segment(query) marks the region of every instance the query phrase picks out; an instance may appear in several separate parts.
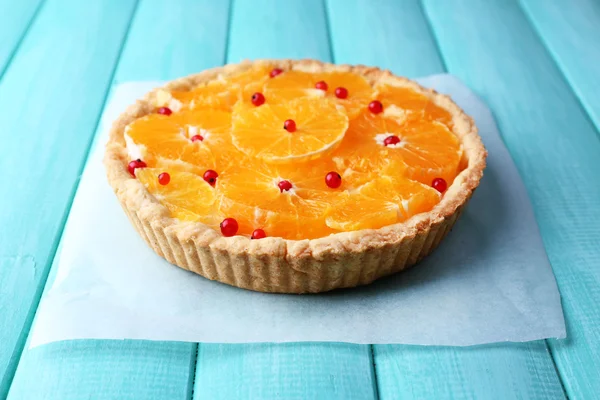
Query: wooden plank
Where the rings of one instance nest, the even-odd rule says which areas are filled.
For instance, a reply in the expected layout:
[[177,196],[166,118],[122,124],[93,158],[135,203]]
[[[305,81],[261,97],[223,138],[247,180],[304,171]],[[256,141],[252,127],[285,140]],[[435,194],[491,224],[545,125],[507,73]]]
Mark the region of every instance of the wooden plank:
[[184,343],[136,341],[98,341],[87,340],[55,343],[29,350],[20,365],[7,399],[46,399],[66,400],[93,399],[188,399],[191,392],[190,369],[193,369],[196,357],[194,344]]
[[22,347],[20,343],[24,340],[22,330],[24,315],[28,315],[32,306],[30,296],[13,296],[13,288],[18,288],[26,293],[35,293],[39,284],[37,277],[37,266],[32,256],[13,256],[11,257],[0,257],[0,316],[3,329],[0,329],[0,397],[7,392],[15,369],[18,362]]
[[372,365],[370,361],[370,346],[351,345],[334,343],[289,343],[287,344],[262,344],[234,345],[202,344],[199,349],[197,374],[193,399],[272,399],[276,398],[297,399],[369,399],[376,398]]
[[520,0],[523,8],[570,84],[595,124],[596,128],[600,128],[600,77],[597,66],[600,62],[600,4],[597,0],[578,0],[575,4],[571,1],[565,0],[548,1],[540,0]]
[[[44,5],[14,57],[0,84],[0,134],[2,146],[0,165],[7,183],[0,190],[0,225],[11,229],[0,229],[0,254],[12,257],[0,267],[0,275],[12,282],[11,286],[0,286],[3,307],[0,313],[0,326],[5,326],[0,344],[2,386],[0,388],[0,398],[6,393],[14,371],[14,361],[21,351],[26,333],[45,281],[79,173],[93,132],[133,9],[133,2],[88,4],[77,1],[52,1]],[[14,276],[17,267],[27,268],[22,275]],[[31,260],[33,268],[25,267],[20,260]]]
[[439,55],[419,1],[361,0],[328,0],[327,3],[331,29],[331,37],[333,53],[337,63],[359,64],[372,65],[387,69],[401,76],[416,77],[444,72],[443,61]]
[[567,321],[568,340],[548,340],[552,354],[569,398],[595,398],[600,392],[600,290],[600,248],[597,243],[600,236],[600,185],[596,176],[600,170],[600,144],[596,130],[516,2],[495,1],[455,1],[451,7],[440,7],[440,1],[425,1],[425,7],[449,71],[457,75],[484,97],[497,117],[505,141],[526,184],[543,238],[561,293]]
[[[195,366],[197,344],[191,343],[133,341],[77,341],[52,344],[24,352],[10,392],[10,399],[50,398],[63,399],[98,398],[115,399],[165,398],[172,399],[190,399]],[[229,3],[223,2],[184,0],[168,2],[153,0],[144,0],[138,6],[114,76],[115,81],[148,79],[152,80],[169,79],[188,74],[223,63],[225,51]],[[114,19],[104,15],[103,19],[115,28]],[[190,32],[190,27],[199,27],[195,32]],[[115,9],[124,7],[115,3]],[[93,81],[94,77],[88,77],[86,81]],[[50,278],[56,270],[53,266]],[[109,81],[102,82],[105,88]]]
[[0,0],[0,8],[1,12],[0,19],[0,78],[1,78],[15,51],[26,33],[40,6],[42,0],[25,0],[21,1],[7,0]]
[[[382,399],[397,398],[399,393],[406,398],[440,398],[461,397],[484,398],[492,394],[498,398],[531,398],[532,388],[528,383],[537,382],[541,375],[549,383],[545,393],[557,394],[554,398],[562,397],[562,390],[544,341],[522,345],[481,346],[473,348],[452,348],[405,346],[397,345],[391,346],[373,345],[379,395]],[[332,21],[332,46],[335,59],[356,63],[382,65],[396,72],[412,76],[423,76],[427,74],[444,72],[444,66],[420,4],[418,0],[406,0],[401,2],[381,1],[376,2],[329,0],[328,4]],[[397,53],[390,54],[393,48],[402,49]],[[353,25],[361,28],[350,29]],[[481,368],[486,365],[494,367]]]
[[171,80],[223,64],[225,58],[229,12],[229,1],[189,0],[166,1],[162,0],[142,0],[139,6],[115,76],[115,82],[154,80]]
[[396,399],[401,392],[403,399],[420,399],[424,398],[439,399],[512,399],[516,398],[529,399],[562,399],[564,395],[553,365],[547,348],[542,341],[519,344],[484,346],[459,349],[448,347],[431,348],[415,346],[375,346],[375,356],[380,399]]
[[227,63],[233,63],[248,59],[271,58],[290,58],[294,59],[311,58],[327,61],[331,59],[326,17],[323,0],[284,1],[272,0],[236,0],[233,4],[227,58]]
[[[372,363],[369,346],[360,345],[317,343],[297,344],[263,344],[227,345],[199,344],[194,399],[279,398],[367,399],[376,397]],[[227,61],[234,62],[247,58],[314,58],[330,61],[330,54],[324,6],[321,1],[286,2],[273,0],[235,0],[232,15]]]

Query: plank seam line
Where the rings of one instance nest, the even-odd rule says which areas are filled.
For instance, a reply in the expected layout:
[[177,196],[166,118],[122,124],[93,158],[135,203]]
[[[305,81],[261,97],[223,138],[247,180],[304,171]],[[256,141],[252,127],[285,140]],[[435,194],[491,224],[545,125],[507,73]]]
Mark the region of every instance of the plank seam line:
[[443,70],[448,74],[448,70],[445,58],[443,53],[436,33],[430,18],[427,12],[423,2],[425,0],[420,0],[418,4],[421,12],[423,16],[428,30],[431,35],[434,44],[437,52],[441,61]]
[[325,21],[325,27],[327,35],[328,41],[329,56],[332,63],[335,63],[335,59],[333,47],[333,40],[330,15],[328,5],[328,0],[322,0],[322,4]]
[[548,44],[535,21],[527,10],[527,7],[523,6],[522,0],[518,0],[517,3],[522,13],[540,42],[550,57],[559,72],[559,74],[572,92],[579,106],[583,111],[583,113],[588,121],[594,129],[596,133],[596,137],[600,140],[600,127],[593,119],[589,109],[581,97],[578,89],[573,85],[565,71],[565,69],[557,56],[556,52]]
[[195,351],[193,352],[194,356],[192,360],[191,361],[190,369],[191,373],[191,379],[188,379],[188,399],[191,400],[194,398],[194,392],[196,377],[197,366],[198,360],[199,348],[200,344],[199,343],[195,343]]
[[[43,285],[39,285],[34,297],[22,331],[22,339],[19,340],[15,349],[15,354],[19,356],[19,361],[16,366],[12,371],[8,382],[9,392],[13,382],[15,374],[22,357],[25,343],[30,331],[39,303],[48,283],[48,277],[64,232],[64,228],[74,200],[74,198],[79,186],[80,181],[79,179],[71,192],[70,200],[64,212],[59,226],[60,230],[53,241],[51,248],[50,254],[42,272],[41,278],[44,283]],[[118,52],[105,93],[101,108],[94,126],[94,134],[92,134],[88,143],[84,158],[80,166],[78,175],[80,178],[87,163],[98,127],[110,93],[119,61],[121,57],[131,29],[132,23],[138,10],[139,0],[135,0],[135,4]]]
[[37,18],[43,5],[45,4],[45,0],[41,0],[38,4],[35,10],[29,20],[27,24],[16,44],[10,54],[4,67],[0,72],[0,82],[8,69],[20,47],[23,42],[28,34],[34,22]]
[[376,369],[377,371],[375,360],[374,350],[374,346],[373,344],[369,344],[369,355],[373,380],[374,394],[374,398],[378,400],[380,399],[379,392],[379,384]]
[[564,383],[564,379],[558,366],[555,359],[552,349],[552,345],[548,339],[543,340],[545,341],[547,347],[547,351],[552,362],[552,364],[559,379],[560,384],[564,395],[566,399],[570,399],[570,396],[568,394],[567,389]]
[[223,64],[227,64],[229,60],[230,41],[231,37],[232,24],[234,4],[234,0],[230,0],[229,3],[228,15],[226,31],[226,36],[225,47],[223,57]]

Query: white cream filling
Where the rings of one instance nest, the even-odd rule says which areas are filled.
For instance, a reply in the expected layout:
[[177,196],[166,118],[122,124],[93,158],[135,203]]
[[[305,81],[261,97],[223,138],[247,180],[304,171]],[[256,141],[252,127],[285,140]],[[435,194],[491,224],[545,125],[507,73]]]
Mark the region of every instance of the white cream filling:
[[138,145],[134,143],[132,139],[127,133],[127,132],[129,128],[127,128],[124,134],[124,138],[126,143],[126,148],[129,156],[131,160],[143,159],[142,148]]
[[[387,137],[395,135],[394,133],[383,133],[381,134],[377,134],[375,137],[375,141],[380,145],[385,147],[385,143],[384,142]],[[405,143],[402,139],[401,139],[399,143],[386,146],[387,147],[390,148],[399,148],[404,147]]]

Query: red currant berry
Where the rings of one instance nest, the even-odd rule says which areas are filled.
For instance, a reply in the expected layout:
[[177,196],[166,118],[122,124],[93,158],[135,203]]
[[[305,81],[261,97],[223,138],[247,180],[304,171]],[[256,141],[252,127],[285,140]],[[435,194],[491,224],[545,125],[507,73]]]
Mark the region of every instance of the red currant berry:
[[139,159],[131,161],[128,165],[128,170],[131,175],[135,177],[135,169],[140,168],[146,168],[147,166],[147,164],[141,160]]
[[292,183],[287,180],[283,180],[278,183],[278,186],[280,190],[280,192],[287,191],[289,191],[293,187]]
[[251,239],[261,239],[266,237],[267,236],[264,230],[262,229],[256,229],[252,232],[251,237]]
[[394,135],[390,135],[384,139],[384,145],[386,146],[398,144],[400,141],[399,137]]
[[161,107],[157,109],[157,113],[160,114],[168,116],[172,114],[172,110],[170,108],[166,107]]
[[170,177],[169,173],[165,172],[164,172],[158,175],[158,182],[162,185],[167,185],[170,181]]
[[271,78],[273,78],[282,73],[283,71],[282,69],[276,68],[272,70],[269,75],[270,75]]
[[328,90],[328,86],[326,82],[324,81],[320,81],[315,84],[315,88],[321,90],[326,91]]
[[195,135],[190,138],[190,140],[193,142],[202,141],[204,140],[203,136],[199,135]]
[[343,99],[347,98],[348,94],[348,90],[346,88],[342,87],[339,87],[335,89],[335,96],[338,98]]
[[335,172],[336,171],[331,171],[326,175],[325,180],[327,186],[331,188],[338,188],[340,187],[342,182],[342,178],[339,173]]
[[289,132],[295,132],[296,130],[296,124],[294,120],[289,119],[284,122],[284,129],[288,131]]
[[233,218],[225,218],[220,224],[220,229],[223,235],[224,236],[229,237],[233,236],[237,233],[238,229],[238,222]]
[[447,188],[447,184],[445,180],[442,178],[434,178],[432,182],[432,187],[441,193],[445,192]]
[[377,100],[373,100],[375,101],[370,102],[368,106],[369,111],[374,114],[378,114],[382,112],[383,110],[383,106],[381,102]]
[[218,177],[218,173],[216,171],[212,170],[207,170],[203,175],[203,179],[212,186],[214,186]]
[[265,98],[263,94],[259,92],[257,92],[252,95],[251,100],[252,104],[256,106],[259,106],[265,103]]

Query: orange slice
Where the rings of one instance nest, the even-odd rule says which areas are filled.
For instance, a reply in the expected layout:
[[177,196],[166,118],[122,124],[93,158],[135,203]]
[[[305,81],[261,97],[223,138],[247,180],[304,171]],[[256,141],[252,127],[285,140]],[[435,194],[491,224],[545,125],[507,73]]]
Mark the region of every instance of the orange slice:
[[151,114],[134,121],[126,128],[125,137],[130,155],[133,159],[140,158],[146,161],[149,166],[157,165],[158,159],[176,160],[201,168],[214,168],[215,158],[211,149],[219,149],[227,147],[230,142],[231,113],[217,110],[196,110],[174,113],[168,116],[157,114]]
[[[431,186],[433,178],[443,178],[450,184],[457,174],[462,152],[459,141],[445,125],[436,121],[418,120],[399,123],[394,119],[386,117],[380,114],[376,115],[365,113],[351,123],[343,143],[333,155],[333,160],[353,170],[400,175],[406,165],[406,176]],[[385,145],[385,139],[394,135],[400,141],[396,144]]]
[[262,65],[257,65],[245,71],[235,75],[224,78],[228,85],[237,91],[237,99],[247,106],[251,106],[251,99],[253,94],[257,92],[263,92],[264,83],[269,79],[269,73],[272,67],[261,64]]
[[[234,217],[238,222],[241,234],[249,234],[255,229],[264,229],[268,236],[278,236],[290,239],[303,239],[325,236],[335,231],[325,225],[325,214],[334,204],[348,195],[340,189],[329,189],[324,182],[325,173],[329,172],[324,166],[318,167],[314,166],[309,171],[289,168],[282,168],[257,163],[233,168],[219,177],[216,187],[220,197],[219,208],[223,215]],[[279,182],[288,181],[290,186],[287,191],[280,188]]]
[[440,201],[440,194],[435,190],[420,183],[402,178],[394,179],[387,177],[380,177],[366,184],[341,202],[327,215],[326,224],[331,228],[343,231],[349,231],[361,229],[376,229],[388,225],[403,221],[416,214],[430,210]]
[[[241,151],[251,157],[257,157],[269,162],[300,162],[316,158],[333,149],[343,138],[348,126],[348,118],[343,110],[338,108],[332,100],[303,97],[279,104],[272,104],[266,103],[258,107],[235,107],[233,114],[232,137],[234,145]],[[284,123],[288,120],[293,120],[296,128],[293,132],[284,130]]]
[[[149,192],[153,195],[164,205],[168,208],[173,218],[177,218],[184,221],[198,221],[209,224],[213,226],[218,223],[219,218],[216,214],[215,201],[215,190],[206,182],[200,177],[192,173],[176,171],[166,171],[162,169],[154,168],[136,169],[136,178],[145,185]],[[170,182],[165,185],[161,185],[158,180],[158,175],[164,172],[168,172],[170,176]]]
[[[267,101],[275,102],[279,102],[305,96],[321,98],[324,97],[334,100],[345,108],[349,118],[352,119],[359,115],[373,98],[373,91],[371,87],[364,77],[350,72],[333,72],[316,74],[299,71],[287,71],[266,82],[265,86],[265,90]],[[346,89],[347,93],[347,98],[338,98],[335,94],[335,89],[340,87]],[[327,91],[315,88],[316,83],[323,81],[328,85]]]
[[253,93],[262,91],[264,84],[269,76],[270,67],[266,65],[256,65],[242,72],[226,76],[220,76],[216,79],[208,82],[188,91],[175,90],[169,91],[165,90],[161,90],[157,93],[156,102],[156,107],[165,106],[171,108],[174,112],[188,107],[193,109],[210,108],[220,109],[226,111],[230,111],[235,103],[240,100],[249,105]]
[[376,98],[380,100],[384,107],[384,113],[392,117],[394,113],[400,123],[410,119],[412,121],[419,120],[437,121],[451,127],[452,119],[451,114],[446,110],[438,106],[424,95],[415,91],[411,88],[380,84],[375,87],[376,93]]
[[188,91],[184,90],[158,90],[156,97],[156,107],[165,106],[176,112],[188,108],[210,108],[219,109],[229,112],[238,99],[238,91],[232,90],[226,81],[214,80]]

